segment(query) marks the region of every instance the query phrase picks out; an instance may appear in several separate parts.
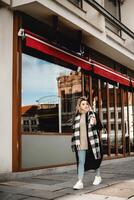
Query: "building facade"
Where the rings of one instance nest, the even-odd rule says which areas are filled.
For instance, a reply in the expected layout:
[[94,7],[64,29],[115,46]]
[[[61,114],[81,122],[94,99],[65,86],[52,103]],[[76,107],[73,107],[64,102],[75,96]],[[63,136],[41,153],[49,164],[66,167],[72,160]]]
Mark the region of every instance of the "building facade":
[[132,21],[134,2],[131,0],[67,0],[62,1],[58,0],[10,0],[0,0],[0,53],[1,57],[0,62],[0,77],[1,99],[0,109],[1,113],[1,123],[0,130],[1,134],[0,155],[0,172],[20,171],[73,164],[75,161],[70,142],[72,131],[71,127],[77,99],[82,95],[87,96],[92,107],[97,113],[103,124],[103,129],[100,133],[102,139],[104,159],[111,159],[130,156],[134,156],[134,48],[134,25]]

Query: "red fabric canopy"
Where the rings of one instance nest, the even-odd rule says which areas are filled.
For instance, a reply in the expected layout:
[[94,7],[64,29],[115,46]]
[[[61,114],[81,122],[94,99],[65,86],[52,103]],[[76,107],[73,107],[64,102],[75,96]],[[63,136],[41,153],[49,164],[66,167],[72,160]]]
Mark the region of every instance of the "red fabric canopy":
[[82,67],[83,69],[91,71],[92,69],[91,65],[86,61],[80,58],[70,54],[71,53],[68,53],[55,47],[50,44],[43,41],[37,40],[34,38],[27,35],[26,40],[26,46],[33,48],[41,52],[52,56],[60,59],[68,63],[75,65],[79,67]]
[[131,84],[134,89],[134,80],[131,80]]
[[94,69],[94,73],[104,77],[108,79],[116,82],[126,86],[130,86],[130,81],[129,77],[125,76],[124,77],[121,73],[117,72],[114,70],[105,66],[94,61],[94,65],[95,65]]
[[67,52],[51,44],[45,39],[44,39],[41,37],[29,32],[30,31],[25,31],[26,41],[26,46],[37,50],[45,54],[50,55],[66,62],[82,68],[85,70],[89,71],[93,71],[94,73],[98,75],[106,78],[110,80],[121,84],[126,86],[130,86],[134,87],[134,81],[130,80],[130,78],[112,69],[97,62],[92,60],[88,61],[81,58],[80,57]]

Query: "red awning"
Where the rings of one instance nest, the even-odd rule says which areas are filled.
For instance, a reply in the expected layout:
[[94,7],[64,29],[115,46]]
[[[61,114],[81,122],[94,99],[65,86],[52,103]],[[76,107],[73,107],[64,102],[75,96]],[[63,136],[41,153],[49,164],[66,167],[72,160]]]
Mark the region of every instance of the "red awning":
[[129,80],[131,79],[127,76],[123,75],[120,73],[112,69],[93,60],[88,61],[76,55],[69,53],[64,50],[57,47],[52,44],[51,44],[45,39],[35,34],[25,30],[24,33],[25,34],[26,46],[37,50],[43,53],[57,58],[66,62],[82,68],[87,71],[93,71],[93,73],[106,78],[110,80],[121,84],[127,86],[133,86],[134,88],[134,80]]
[[131,84],[134,89],[134,80],[131,80]]
[[101,64],[94,61],[94,67],[95,65],[94,69],[94,73],[104,77],[108,79],[116,82],[126,86],[130,86],[130,81],[129,77],[126,76],[121,74],[122,73],[116,72],[116,71]]
[[46,41],[41,40],[32,36],[33,34],[31,35],[26,33],[26,46],[29,47],[33,48],[41,52],[52,56],[62,60],[68,63],[72,64],[76,66],[78,66],[86,70],[91,71],[92,69],[92,68],[88,61],[85,61],[85,60],[78,57],[67,52],[56,47],[51,44],[46,42]]

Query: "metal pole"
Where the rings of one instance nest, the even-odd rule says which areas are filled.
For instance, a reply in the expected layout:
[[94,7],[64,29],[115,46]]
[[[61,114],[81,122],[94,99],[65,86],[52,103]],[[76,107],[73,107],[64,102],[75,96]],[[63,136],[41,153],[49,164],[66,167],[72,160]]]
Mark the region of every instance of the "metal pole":
[[58,100],[59,100],[59,104],[58,109],[59,107],[58,111],[59,115],[59,133],[62,133],[62,118],[61,105],[61,97],[59,97]]

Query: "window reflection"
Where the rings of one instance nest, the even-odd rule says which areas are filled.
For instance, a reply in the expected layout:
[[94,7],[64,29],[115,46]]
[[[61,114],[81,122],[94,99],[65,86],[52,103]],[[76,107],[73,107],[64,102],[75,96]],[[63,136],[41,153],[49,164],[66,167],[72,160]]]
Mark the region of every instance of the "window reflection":
[[108,121],[107,123],[108,117],[108,113],[107,106],[108,108],[107,101],[107,83],[103,81],[101,81],[101,90],[102,96],[101,94],[102,100],[102,114],[103,112],[102,118],[103,128],[101,136],[102,139],[103,149],[104,156],[107,157],[109,153],[108,152],[109,137],[108,132]]
[[123,154],[123,136],[122,138],[123,134],[123,130],[122,126],[123,128],[122,122],[123,124],[123,120],[122,116],[124,115],[122,112],[122,107],[121,109],[122,105],[122,102],[123,104],[121,94],[121,89],[119,88],[116,89],[117,95],[117,117],[118,115],[117,119],[118,129],[118,135],[117,133],[118,137],[118,152],[119,154]]
[[77,99],[81,94],[81,72],[76,72],[70,69],[45,61],[23,54],[22,73],[22,113],[21,126],[22,132],[40,133],[49,132],[71,132],[71,120],[74,113]]
[[82,88],[81,85],[82,85],[81,80],[81,72],[78,72],[72,71],[67,75],[63,75],[59,76],[57,80],[58,82],[58,94],[60,98],[61,102],[61,112],[62,110],[61,119],[61,131],[64,132],[70,132],[71,130],[71,124],[72,124],[71,120],[75,111],[76,104],[77,100],[81,95]]
[[131,152],[134,152],[134,135],[133,120],[133,105],[132,101],[133,103],[132,97],[132,93],[130,92],[128,92],[128,105],[129,119],[128,127],[129,129],[130,148]]

